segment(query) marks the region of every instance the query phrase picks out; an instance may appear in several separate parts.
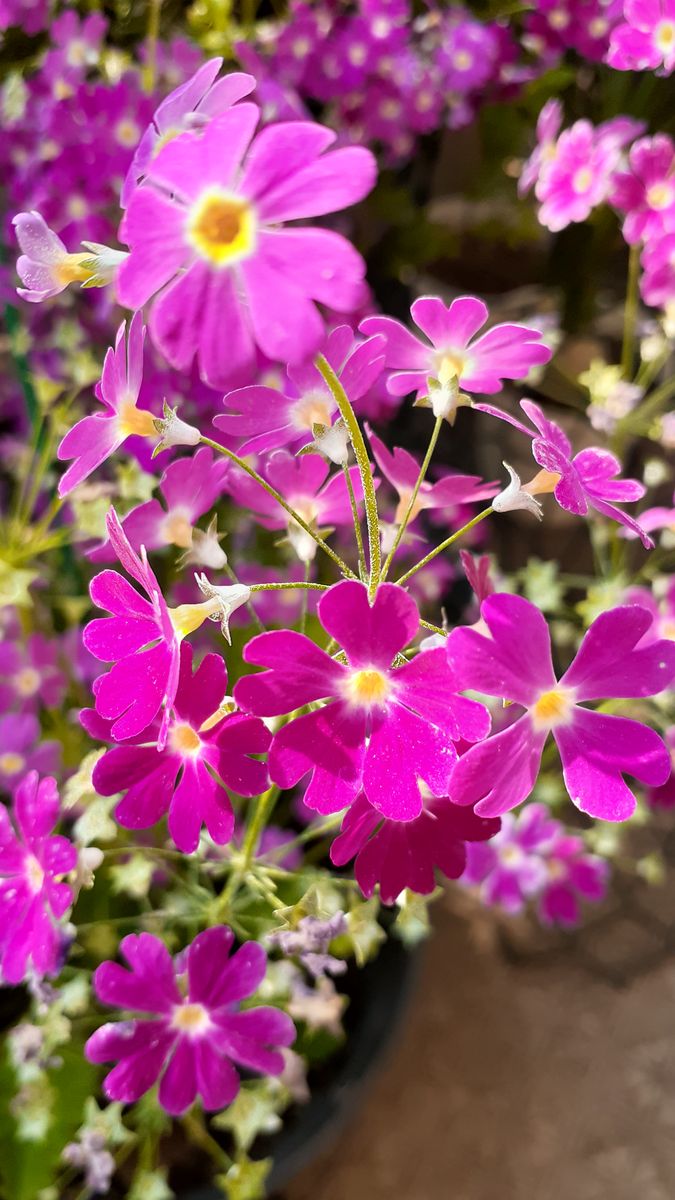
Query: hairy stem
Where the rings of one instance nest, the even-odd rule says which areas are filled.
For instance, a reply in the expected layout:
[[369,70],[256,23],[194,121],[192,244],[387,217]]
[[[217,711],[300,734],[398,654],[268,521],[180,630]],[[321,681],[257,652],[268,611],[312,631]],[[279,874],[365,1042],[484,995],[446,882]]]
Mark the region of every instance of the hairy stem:
[[440,416],[435,420],[426,454],[421,467],[404,515],[399,525],[395,538],[384,565],[381,576],[382,582],[386,579],[391,563],[412,516],[420,488],[426,476],[428,468],[436,446],[444,418]]
[[367,576],[367,567],[361,527],[361,521],[352,481],[351,474],[348,464],[344,463],[343,469],[352,512],[354,528],[358,552],[359,574],[362,580],[365,581]]
[[478,514],[470,521],[431,551],[421,560],[395,581],[398,584],[402,584],[440,554],[492,513],[493,509],[489,506]]
[[632,378],[633,370],[634,347],[639,304],[639,284],[640,248],[637,244],[630,247],[629,256],[627,289],[624,312],[624,325],[621,363],[624,376],[628,381]]

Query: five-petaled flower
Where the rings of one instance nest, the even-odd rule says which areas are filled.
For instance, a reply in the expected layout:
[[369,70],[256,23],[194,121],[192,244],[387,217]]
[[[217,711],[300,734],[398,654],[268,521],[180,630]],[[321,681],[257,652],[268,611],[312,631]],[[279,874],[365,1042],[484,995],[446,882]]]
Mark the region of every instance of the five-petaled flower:
[[669,687],[675,677],[675,643],[659,639],[642,646],[638,645],[653,622],[651,614],[639,606],[621,606],[601,614],[590,626],[570,667],[558,681],[553,668],[550,637],[545,618],[534,605],[522,597],[500,593],[486,598],[480,612],[490,637],[470,628],[455,628],[446,640],[449,661],[459,685],[516,704],[525,710],[515,721],[477,746],[470,747],[457,763],[451,775],[450,792],[455,802],[474,806],[477,813],[488,817],[505,813],[527,798],[535,786],[545,742],[551,733],[561,756],[564,783],[571,799],[580,810],[604,821],[626,820],[635,809],[635,797],[623,778],[626,773],[653,787],[665,782],[671,766],[665,743],[654,730],[630,718],[583,708],[588,701],[651,697]]

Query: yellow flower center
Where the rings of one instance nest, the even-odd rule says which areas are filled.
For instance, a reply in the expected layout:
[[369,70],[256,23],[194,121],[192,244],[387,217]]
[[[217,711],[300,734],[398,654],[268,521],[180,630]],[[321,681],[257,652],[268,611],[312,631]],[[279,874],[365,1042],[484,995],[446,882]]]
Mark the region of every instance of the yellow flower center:
[[115,127],[115,136],[118,143],[122,146],[127,148],[131,148],[135,147],[139,140],[140,132],[137,125],[129,119],[121,119]]
[[652,185],[647,191],[646,198],[648,203],[651,208],[657,210],[662,210],[668,207],[672,204],[675,197],[673,186],[667,182],[660,182]]
[[188,550],[192,546],[193,532],[192,526],[187,516],[178,512],[169,515],[163,523],[163,533],[164,537],[168,543]]
[[331,422],[331,406],[329,400],[320,393],[311,393],[296,402],[291,410],[293,423],[298,429],[311,431],[315,424],[330,426]]
[[22,771],[25,765],[25,760],[23,756],[15,752],[9,751],[0,755],[0,771],[6,775],[15,775]]
[[201,741],[196,731],[188,723],[177,723],[171,727],[168,739],[169,746],[172,751],[181,755],[193,755],[197,753],[201,746]]
[[55,275],[59,283],[65,286],[74,282],[83,282],[91,278],[91,270],[82,266],[83,262],[91,260],[91,253],[75,253],[71,254],[64,254],[55,266]]
[[437,356],[437,365],[436,369],[437,377],[441,385],[446,385],[454,380],[459,381],[463,372],[466,367],[466,358],[458,352],[450,351],[445,351]]
[[670,52],[675,42],[675,22],[666,20],[657,24],[654,34],[654,40],[657,47],[664,54]]
[[245,258],[253,251],[255,243],[256,223],[252,208],[244,199],[216,190],[209,190],[197,201],[190,215],[188,226],[188,238],[200,256],[215,266],[222,267]]
[[193,1036],[201,1034],[207,1031],[211,1024],[208,1012],[204,1006],[198,1003],[184,1003],[175,1007],[171,1020],[171,1025],[175,1029]]
[[18,694],[23,697],[28,697],[34,695],[38,690],[40,685],[41,679],[39,672],[35,668],[29,667],[25,667],[18,672],[14,678],[15,688]]
[[472,55],[465,50],[461,50],[453,55],[452,60],[454,66],[459,70],[467,70],[472,67],[474,60]]
[[39,862],[34,856],[30,856],[26,862],[25,867],[25,877],[31,889],[35,894],[41,891],[44,881],[44,872]]
[[365,668],[351,673],[346,682],[345,691],[348,700],[360,707],[370,708],[384,703],[391,689],[390,681],[384,673],[374,668]]
[[568,722],[574,703],[573,697],[567,689],[560,687],[542,693],[530,711],[535,725],[538,729],[549,728]]
[[572,180],[572,188],[577,194],[581,194],[589,190],[593,182],[593,173],[589,167],[581,167],[574,174]]
[[158,436],[155,428],[153,416],[149,411],[138,409],[133,400],[127,400],[121,404],[118,415],[119,428],[121,433],[126,437],[134,435],[151,438],[155,438]]

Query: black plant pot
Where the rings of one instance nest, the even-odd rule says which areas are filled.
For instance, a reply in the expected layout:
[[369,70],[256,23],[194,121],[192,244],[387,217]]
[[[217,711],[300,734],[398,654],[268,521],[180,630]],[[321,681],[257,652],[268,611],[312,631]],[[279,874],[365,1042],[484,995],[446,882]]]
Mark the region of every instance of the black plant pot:
[[[286,1186],[297,1174],[334,1143],[346,1122],[352,1117],[386,1052],[392,1043],[407,1009],[418,973],[420,952],[408,952],[396,938],[389,938],[374,961],[361,970],[354,968],[339,982],[340,989],[349,995],[350,1001],[344,1020],[347,1037],[343,1049],[313,1078],[310,1074],[311,1100],[305,1106],[297,1106],[286,1114],[283,1129],[277,1134],[257,1140],[251,1152],[253,1158],[273,1157],[274,1164],[268,1182],[268,1191],[271,1195]],[[220,1200],[222,1193],[208,1186],[178,1190],[179,1200]]]

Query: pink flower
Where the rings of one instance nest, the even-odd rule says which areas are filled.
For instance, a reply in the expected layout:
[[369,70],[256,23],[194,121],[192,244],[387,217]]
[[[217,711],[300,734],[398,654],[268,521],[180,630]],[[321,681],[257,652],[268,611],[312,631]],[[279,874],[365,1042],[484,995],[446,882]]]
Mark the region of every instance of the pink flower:
[[[301,448],[314,440],[313,429],[316,424],[332,427],[337,413],[335,401],[313,360],[309,359],[287,371],[289,383],[283,393],[268,386],[255,385],[232,391],[225,396],[223,402],[227,412],[214,418],[214,425],[229,435],[246,439],[239,449],[242,455],[261,453],[287,445]],[[357,342],[349,326],[344,325],[332,330],[322,351],[339,378],[353,406],[358,405],[358,401],[368,392],[380,375],[384,365],[384,338],[376,337]]]
[[37,975],[53,974],[58,970],[66,937],[56,924],[72,903],[73,891],[60,879],[76,867],[77,850],[65,837],[50,835],[58,820],[60,803],[55,780],[47,777],[40,782],[37,771],[31,771],[21,780],[14,797],[14,827],[5,806],[0,806],[0,911],[2,915],[2,929],[0,933],[0,964],[5,983],[16,984],[25,978],[30,966]]
[[[349,494],[343,473],[337,473],[328,478],[329,465],[323,457],[317,454],[296,456],[283,448],[270,454],[264,469],[264,477],[305,521],[318,529],[324,526],[351,525],[353,520]],[[278,504],[256,481],[240,472],[233,472],[228,480],[228,488],[235,501],[258,516],[262,525],[270,529],[287,529],[289,540],[302,561],[312,561],[316,551],[316,543]],[[362,484],[358,466],[349,468],[355,497],[358,504],[363,502]]]
[[56,707],[62,700],[66,690],[67,682],[59,664],[57,643],[38,634],[32,634],[24,641],[0,641],[0,706],[15,704],[23,711],[31,710],[39,705],[49,708]]
[[143,348],[145,329],[141,313],[137,313],[130,321],[128,339],[125,339],[126,321],[121,324],[117,333],[115,347],[107,349],[101,379],[95,390],[96,397],[106,408],[107,412],[85,416],[65,436],[58,447],[57,456],[60,460],[75,460],[60,479],[58,490],[60,497],[67,495],[118,449],[129,436],[157,437],[151,413],[137,407],[143,372]]
[[[498,485],[484,483],[479,476],[456,474],[447,471],[435,483],[425,480],[419,489],[409,523],[413,522],[420,512],[430,510],[452,510],[462,505],[493,497],[499,489]],[[414,487],[418,479],[421,465],[415,457],[403,448],[395,446],[392,452],[372,431],[368,430],[369,439],[377,465],[384,476],[396,489],[399,499],[394,518],[395,523],[401,522],[407,510]]]
[[[641,528],[646,531],[651,532],[662,530],[668,530],[675,533],[675,493],[673,493],[673,506],[669,508],[664,505],[656,506],[645,510],[641,515],[640,520]],[[627,530],[624,535],[627,537],[635,536],[631,530]]]
[[38,211],[18,213],[12,220],[22,252],[17,261],[17,273],[25,286],[17,289],[18,295],[28,302],[39,303],[60,293],[73,282],[82,282],[91,277],[91,271],[82,266],[82,261],[91,259],[91,253],[69,253],[60,238],[46,223]]
[[[547,362],[551,356],[551,350],[542,343],[540,331],[513,324],[496,325],[475,340],[476,335],[488,319],[488,309],[482,301],[473,296],[456,298],[448,308],[438,297],[423,297],[412,303],[411,314],[414,322],[427,336],[430,342],[425,342],[413,335],[399,322],[388,317],[372,316],[361,322],[360,329],[367,334],[383,334],[386,339],[386,366],[394,371],[387,384],[390,394],[401,396],[416,390],[419,399],[431,394],[429,379],[437,381],[440,391],[451,392],[456,385],[470,392],[493,393],[501,390],[503,380],[523,378],[534,365]],[[448,395],[447,404],[453,403]]]
[[467,842],[492,838],[500,828],[500,820],[477,817],[471,809],[458,807],[447,797],[425,796],[421,814],[411,821],[382,820],[382,815],[361,794],[344,816],[340,832],[331,846],[331,861],[339,868],[355,857],[355,877],[364,895],[370,898],[379,884],[381,902],[391,905],[406,887],[417,894],[429,895],[436,886],[436,870],[449,879],[457,879],[464,870],[466,863]]
[[550,99],[543,105],[537,120],[536,131],[537,145],[523,166],[518,183],[518,191],[520,195],[526,194],[537,182],[543,169],[554,159],[556,151],[556,142],[562,125],[563,109],[561,102],[556,99]]
[[675,231],[675,151],[671,138],[665,134],[659,134],[653,137],[645,137],[635,142],[631,148],[628,159],[629,171],[615,173],[609,199],[614,206],[626,214],[623,227],[624,238],[631,245],[640,242],[648,242],[663,235],[666,231]]
[[675,727],[671,727],[665,734],[665,740],[670,752],[671,762],[671,771],[666,781],[659,786],[648,789],[646,797],[651,808],[671,809],[675,808]]
[[585,702],[608,698],[652,696],[668,687],[675,676],[675,643],[660,640],[638,647],[653,618],[638,606],[621,606],[598,616],[585,635],[575,659],[558,682],[552,668],[550,635],[544,618],[532,603],[516,595],[496,594],[485,599],[480,610],[491,636],[485,636],[472,628],[453,629],[447,641],[448,658],[459,685],[515,703],[525,710],[513,723],[461,756],[451,775],[450,788],[454,802],[475,806],[478,815],[493,816],[509,811],[527,798],[535,784],[544,745],[551,732],[561,755],[564,782],[571,800],[580,810],[600,819],[616,821],[628,819],[635,807],[635,799],[621,775],[628,774],[653,787],[664,782],[669,770],[669,756],[661,738],[650,728],[622,716],[608,715],[581,707]]
[[554,148],[550,150],[535,186],[535,194],[541,203],[539,221],[554,233],[573,223],[584,221],[593,209],[607,198],[612,185],[614,171],[618,164],[619,148],[614,139],[606,137],[587,120],[580,120],[561,133]]
[[[263,723],[256,718],[234,713],[225,715],[218,710],[226,695],[227,673],[224,660],[217,654],[207,654],[194,674],[192,648],[184,643],[181,648],[180,673],[164,750],[156,745],[159,722],[123,745],[110,749],[95,765],[93,780],[96,791],[104,797],[127,791],[115,810],[115,818],[125,829],[148,829],[168,813],[168,830],[178,849],[190,855],[197,847],[202,824],[216,844],[223,845],[231,840],[235,819],[226,787],[240,795],[258,796],[268,785],[266,765],[249,756],[264,754],[272,738]],[[93,737],[110,738],[109,727],[90,711],[81,714],[84,726]]]
[[624,0],[624,23],[619,24],[612,33],[607,60],[610,66],[620,70],[640,70],[661,68],[663,74],[670,74],[675,66],[675,0]]
[[167,143],[182,132],[199,129],[253,91],[257,83],[253,76],[237,72],[228,73],[220,79],[216,79],[224,60],[217,56],[202,64],[195,73],[166,96],[156,110],[138,145],[123,185],[120,202],[123,208],[127,207],[135,189],[144,180],[151,162]]
[[560,426],[546,417],[540,407],[532,401],[521,400],[521,407],[534,427],[534,432],[518,420],[490,405],[480,403],[475,408],[504,420],[532,438],[532,451],[534,459],[543,470],[526,488],[534,494],[552,490],[555,498],[563,509],[585,517],[590,507],[618,522],[638,535],[646,549],[653,548],[653,543],[641,525],[619,508],[615,502],[619,503],[639,500],[645,493],[645,487],[636,480],[615,478],[621,469],[621,464],[611,453],[601,448],[593,447],[582,450],[573,457],[571,444]]
[[653,239],[645,245],[641,256],[642,276],[640,280],[640,292],[645,303],[651,306],[664,307],[675,299],[675,231]]
[[[229,469],[227,461],[220,457],[216,459],[209,447],[201,447],[193,456],[176,460],[167,467],[159,483],[159,489],[166,504],[165,509],[158,499],[153,499],[131,510],[121,523],[124,533],[133,549],[139,551],[142,544],[148,552],[171,544],[187,551],[194,548],[196,556],[191,561],[203,561],[199,556],[199,549],[194,538],[194,527],[201,516],[212,508],[224,493],[224,481]],[[113,557],[111,544],[107,541],[90,552],[88,556],[94,562],[107,561]],[[222,566],[221,562],[204,565]]]
[[118,272],[119,302],[136,310],[155,296],[149,323],[153,337],[170,364],[186,372],[197,354],[201,376],[215,388],[247,379],[255,364],[257,345],[270,359],[296,364],[315,352],[322,339],[324,326],[313,302],[324,302],[339,311],[350,311],[363,278],[364,265],[360,256],[342,236],[330,230],[308,227],[285,229],[283,223],[337,211],[360,200],[374,184],[375,164],[370,152],[355,146],[324,153],[336,135],[319,125],[298,121],[267,127],[252,141],[259,114],[256,105],[241,102],[213,120],[200,132],[187,132],[172,140],[148,166],[147,181],[133,193],[120,232],[132,251]]
[[164,709],[158,740],[161,749],[165,744],[178,683],[181,634],[179,609],[174,611],[177,628],[143,549],[140,557],[132,548],[121,526],[115,510],[111,508],[106,521],[110,543],[124,569],[141,587],[147,599],[142,595],[117,571],[107,570],[95,576],[90,585],[90,595],[94,604],[110,613],[110,617],[94,619],[85,627],[83,638],[86,647],[98,660],[115,663],[110,671],[95,681],[95,702],[97,715],[112,722],[111,734],[115,741],[133,737],[148,727],[162,708]]
[[325,631],[344,649],[346,664],[335,659],[302,634],[278,630],[253,638],[244,649],[245,661],[268,669],[264,673],[241,678],[235,686],[235,700],[245,710],[261,716],[278,716],[323,699],[326,705],[292,720],[275,735],[269,759],[270,778],[282,787],[292,787],[310,771],[312,776],[304,799],[310,808],[323,813],[337,812],[353,802],[362,789],[369,803],[384,816],[397,820],[413,820],[423,809],[418,780],[422,779],[432,793],[443,796],[456,752],[454,743],[461,738],[473,742],[487,735],[489,716],[483,706],[459,696],[443,649],[425,651],[401,667],[392,666],[397,654],[415,637],[420,623],[415,601],[395,584],[381,585],[371,606],[366,587],[357,581],[343,581],[330,588],[319,600],[318,617]]
[[487,843],[466,845],[467,866],[460,882],[468,886],[478,886],[483,904],[500,907],[510,914],[522,913],[528,900],[537,897],[539,918],[545,925],[557,924],[570,929],[580,921],[579,899],[600,902],[606,894],[609,867],[606,861],[588,852],[581,837],[569,834],[543,804],[531,803],[515,815],[507,814],[503,817],[501,831]]
[[280,1075],[285,1062],[278,1048],[290,1045],[296,1037],[291,1019],[277,1008],[259,1006],[240,1011],[240,1002],[254,993],[266,974],[266,955],[259,943],[247,942],[230,957],[233,935],[229,927],[219,926],[202,931],[175,961],[161,941],[149,933],[130,934],[119,945],[130,970],[108,961],[98,966],[93,983],[101,1003],[151,1015],[147,1018],[106,1024],[99,1028],[86,1043],[86,1055],[90,1062],[100,1063],[118,1060],[118,1064],[107,1076],[102,1087],[108,1099],[125,1103],[135,1102],[159,1080],[159,1104],[174,1117],[183,1114],[199,1095],[206,1111],[221,1110],[233,1102],[239,1090],[239,1076],[234,1064],[263,1074]]

